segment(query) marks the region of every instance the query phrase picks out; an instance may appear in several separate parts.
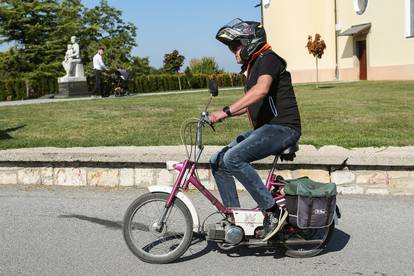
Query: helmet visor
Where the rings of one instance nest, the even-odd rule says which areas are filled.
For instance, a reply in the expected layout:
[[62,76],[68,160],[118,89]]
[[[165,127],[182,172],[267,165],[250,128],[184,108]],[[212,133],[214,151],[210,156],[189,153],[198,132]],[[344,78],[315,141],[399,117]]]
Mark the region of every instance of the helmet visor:
[[236,40],[234,41],[233,41],[228,44],[228,48],[229,48],[231,52],[236,53],[236,52],[241,46],[241,42],[237,40]]
[[231,21],[224,26],[225,27],[232,30],[233,34],[236,36],[245,36],[254,35],[255,31],[253,27],[247,22],[244,21],[239,18],[236,18]]

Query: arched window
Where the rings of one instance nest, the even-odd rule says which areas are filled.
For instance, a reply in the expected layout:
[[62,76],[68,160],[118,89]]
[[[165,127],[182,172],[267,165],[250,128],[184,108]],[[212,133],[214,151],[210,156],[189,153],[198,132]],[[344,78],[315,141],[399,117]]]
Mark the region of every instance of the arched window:
[[360,15],[364,13],[366,9],[368,4],[368,0],[353,0],[354,9],[356,12],[356,13]]

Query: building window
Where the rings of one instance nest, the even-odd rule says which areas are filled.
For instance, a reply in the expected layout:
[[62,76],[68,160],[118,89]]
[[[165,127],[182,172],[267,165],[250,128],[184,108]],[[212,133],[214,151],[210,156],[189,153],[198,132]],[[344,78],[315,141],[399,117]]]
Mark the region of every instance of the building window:
[[365,11],[367,7],[368,3],[368,0],[353,0],[354,10],[355,10],[357,14],[362,15]]
[[414,0],[405,0],[405,35],[407,38],[410,37],[414,37]]

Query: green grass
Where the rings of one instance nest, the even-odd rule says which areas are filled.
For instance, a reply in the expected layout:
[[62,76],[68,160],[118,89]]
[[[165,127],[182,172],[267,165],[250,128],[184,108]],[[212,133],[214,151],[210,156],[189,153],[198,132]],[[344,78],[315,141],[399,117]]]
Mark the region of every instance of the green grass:
[[[9,107],[0,107],[0,149],[51,146],[59,147],[90,146],[121,146],[175,145],[180,144],[179,132],[182,121],[188,118],[197,117],[207,102],[209,94],[206,92],[156,96],[119,98],[103,100],[77,101]],[[337,145],[345,147],[392,146],[414,145],[414,81],[390,82],[386,81],[376,82],[362,82],[331,84],[325,84],[317,90],[314,85],[299,85],[295,87],[302,119],[302,135],[300,143],[318,146],[327,145]],[[245,116],[231,119],[217,125],[215,134],[209,130],[205,132],[205,144],[225,144],[238,133],[248,128],[247,118]],[[243,91],[222,91],[218,97],[214,98],[210,110],[214,110],[230,103],[241,95]]]

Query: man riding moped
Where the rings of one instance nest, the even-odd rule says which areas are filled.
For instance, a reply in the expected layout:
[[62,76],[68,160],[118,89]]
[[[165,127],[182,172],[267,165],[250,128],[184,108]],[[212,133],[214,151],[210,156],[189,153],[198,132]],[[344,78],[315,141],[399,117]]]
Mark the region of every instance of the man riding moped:
[[242,72],[246,74],[245,89],[245,94],[237,100],[220,110],[210,114],[209,119],[213,123],[235,116],[247,113],[253,128],[240,134],[229,144],[210,158],[211,169],[219,190],[220,195],[226,207],[240,207],[234,177],[243,185],[257,203],[259,208],[264,214],[264,238],[272,236],[276,230],[283,209],[279,207],[259,176],[250,163],[280,152],[284,149],[297,143],[301,134],[301,127],[300,116],[291,80],[290,74],[286,69],[287,65],[286,61],[274,52],[266,39],[266,33],[262,25],[258,22],[236,19],[219,29],[216,39],[228,46],[235,56],[237,63],[242,65]]

